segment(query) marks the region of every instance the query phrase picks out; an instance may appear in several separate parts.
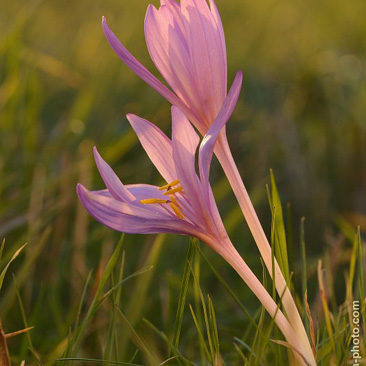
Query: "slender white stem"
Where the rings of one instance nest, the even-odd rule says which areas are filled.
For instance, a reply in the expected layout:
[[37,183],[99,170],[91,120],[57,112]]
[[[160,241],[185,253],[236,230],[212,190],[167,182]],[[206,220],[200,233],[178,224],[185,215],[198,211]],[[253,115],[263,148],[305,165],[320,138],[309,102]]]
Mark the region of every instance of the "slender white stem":
[[[241,178],[229,147],[226,136],[226,133],[223,129],[215,148],[215,153],[229,181],[240,206],[244,216],[266,266],[271,276],[273,275],[272,264],[272,252],[271,247],[265,234],[243,182]],[[307,334],[294,300],[288,288],[284,277],[276,259],[275,261],[275,281],[277,292],[282,298],[282,302],[287,316],[292,327],[302,343],[302,348],[306,350],[306,355],[311,361],[311,366],[316,364]]]
[[290,346],[295,350],[294,354],[300,366],[312,366],[316,365],[307,353],[307,351],[302,341],[296,333],[287,319],[262,284],[251,270],[232,244],[228,238],[225,243],[220,243],[220,245],[213,245],[214,249],[227,261],[240,276],[263,305],[272,318],[273,318]]

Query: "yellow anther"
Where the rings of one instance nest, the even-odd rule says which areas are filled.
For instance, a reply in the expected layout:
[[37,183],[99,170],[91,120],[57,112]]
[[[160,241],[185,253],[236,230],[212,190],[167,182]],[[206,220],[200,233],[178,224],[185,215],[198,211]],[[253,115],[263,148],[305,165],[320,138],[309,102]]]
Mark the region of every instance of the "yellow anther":
[[179,209],[174,203],[170,203],[170,205],[177,217],[182,220],[183,218],[184,220],[184,217]]
[[140,203],[145,205],[148,204],[165,204],[169,202],[167,200],[159,199],[144,199],[146,200],[141,200]]
[[166,196],[167,195],[171,195],[182,191],[183,189],[180,185],[179,187],[172,189],[168,190],[162,194]]
[[176,199],[173,195],[170,195],[169,198],[172,203],[174,203],[177,207],[181,207],[180,206]]
[[179,184],[179,180],[176,180],[166,185],[159,188],[159,191],[167,190],[171,190],[172,188],[173,187],[178,184]]

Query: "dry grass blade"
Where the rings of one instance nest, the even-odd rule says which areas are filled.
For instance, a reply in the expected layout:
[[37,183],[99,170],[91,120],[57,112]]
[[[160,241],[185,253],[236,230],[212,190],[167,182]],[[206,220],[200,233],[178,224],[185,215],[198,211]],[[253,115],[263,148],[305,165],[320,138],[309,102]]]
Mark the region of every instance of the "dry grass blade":
[[333,335],[333,330],[331,322],[327,299],[325,291],[324,281],[322,267],[322,261],[320,260],[319,259],[317,271],[318,273],[318,278],[319,290],[323,308],[325,318],[326,326],[328,333],[331,345],[332,345],[333,353],[336,354],[336,349],[334,340]]
[[16,251],[6,266],[3,270],[0,275],[0,291],[2,286],[5,276],[5,275],[10,265],[17,257],[25,247],[28,244],[26,243]]
[[15,332],[9,333],[4,335],[5,339],[8,339],[25,333],[33,329],[35,327],[31,326],[33,327],[29,327]]
[[1,323],[0,324],[0,366],[11,366],[9,353],[7,345],[6,338],[3,331]]
[[307,291],[305,293],[305,303],[306,311],[309,322],[310,333],[312,344],[312,348],[315,359],[316,357],[315,336],[313,319],[311,313],[310,307],[308,302]]
[[300,355],[300,356],[303,360],[306,365],[311,366],[311,364],[307,361],[305,356],[297,349],[288,343],[284,341],[278,340],[270,340],[273,342],[277,344],[288,348]]

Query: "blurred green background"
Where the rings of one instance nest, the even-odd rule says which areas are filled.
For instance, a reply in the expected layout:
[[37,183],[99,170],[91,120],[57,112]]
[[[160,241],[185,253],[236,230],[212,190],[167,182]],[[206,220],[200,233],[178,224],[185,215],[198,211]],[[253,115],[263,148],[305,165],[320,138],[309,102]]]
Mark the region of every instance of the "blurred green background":
[[[111,28],[139,60],[157,75],[144,43],[143,22],[148,0],[98,0],[13,0],[2,3],[0,14],[0,238],[6,237],[6,252],[9,257],[23,242],[29,242],[23,261],[13,267],[31,324],[36,326],[34,342],[40,353],[56,349],[61,352],[60,338],[67,336],[72,316],[88,271],[104,265],[120,235],[93,221],[79,204],[74,190],[78,181],[90,188],[99,189],[103,187],[92,158],[92,148],[95,144],[124,183],[159,183],[160,178],[138,142],[125,117],[129,111],[151,120],[168,133],[170,128],[170,105],[126,67],[113,52],[104,38],[100,18],[105,15]],[[274,171],[283,203],[291,202],[295,257],[299,257],[299,236],[300,218],[306,215],[306,233],[309,262],[313,263],[348,225],[366,227],[366,2],[362,0],[271,0],[259,1],[237,0],[217,0],[226,33],[230,84],[238,68],[244,70],[244,85],[238,106],[228,126],[229,141],[239,168],[265,229],[269,234],[271,218],[266,191],[271,167]],[[175,302],[179,292],[179,282],[187,249],[188,238],[168,236],[159,255],[143,315],[159,324],[169,320],[162,308],[164,294],[170,289],[171,302]],[[261,273],[257,250],[218,163],[214,161],[211,177],[218,203],[230,235],[251,266]],[[9,275],[5,283],[0,304],[0,315],[9,331],[21,328],[22,323],[15,295],[13,278]],[[127,274],[136,270],[147,256],[153,237],[127,236],[125,244]],[[201,273],[207,291],[216,294],[217,313],[223,313],[234,305],[226,303],[209,272]],[[246,300],[253,297],[240,287],[237,276],[210,250],[205,250],[226,277],[237,283]],[[228,314],[221,319],[224,327],[239,321]],[[26,352],[25,345],[15,351]]]

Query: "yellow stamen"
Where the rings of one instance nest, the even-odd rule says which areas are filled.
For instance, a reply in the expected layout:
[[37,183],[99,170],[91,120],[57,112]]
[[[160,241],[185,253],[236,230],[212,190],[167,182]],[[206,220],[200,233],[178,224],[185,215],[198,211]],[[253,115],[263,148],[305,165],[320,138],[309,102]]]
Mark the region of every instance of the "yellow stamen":
[[182,191],[184,189],[180,186],[178,187],[173,189],[167,190],[167,191],[162,194],[164,195],[171,195]]
[[170,203],[170,205],[177,217],[182,220],[183,218],[184,220],[184,217],[179,209],[174,203]]
[[174,203],[177,207],[181,207],[180,206],[176,199],[173,195],[170,195],[169,198],[172,203]]
[[141,200],[140,203],[145,205],[148,204],[164,204],[169,202],[167,200],[159,199],[144,199],[146,200]]
[[172,189],[172,187],[178,184],[179,184],[179,180],[176,180],[166,185],[159,188],[159,191],[168,190]]

